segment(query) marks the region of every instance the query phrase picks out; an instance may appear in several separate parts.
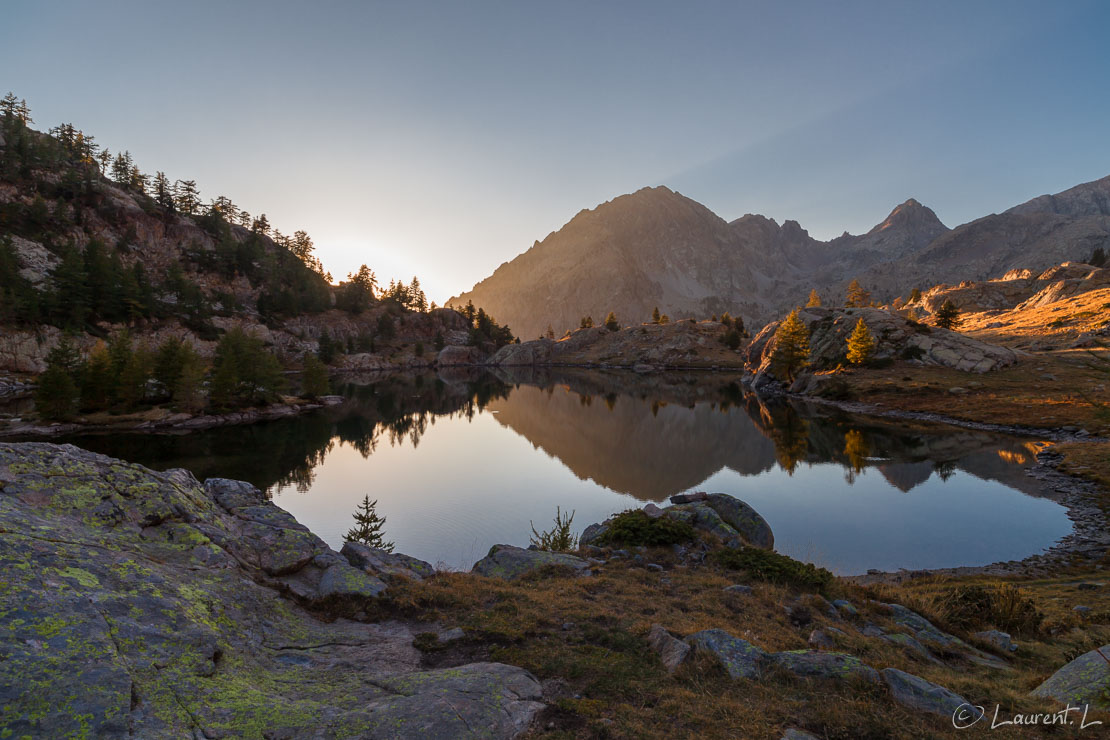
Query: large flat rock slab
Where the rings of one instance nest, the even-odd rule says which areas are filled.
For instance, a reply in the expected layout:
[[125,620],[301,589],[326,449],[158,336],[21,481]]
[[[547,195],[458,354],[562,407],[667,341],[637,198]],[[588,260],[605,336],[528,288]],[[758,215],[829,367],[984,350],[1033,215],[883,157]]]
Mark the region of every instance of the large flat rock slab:
[[335,552],[249,484],[217,480],[204,487],[183,470],[160,473],[71,447],[46,444],[0,444],[0,736],[125,738],[235,737],[512,738],[523,732],[540,706],[538,681],[522,669],[490,662],[424,672],[411,629],[397,622],[368,623],[333,616],[338,613],[354,615],[380,601],[387,584]]

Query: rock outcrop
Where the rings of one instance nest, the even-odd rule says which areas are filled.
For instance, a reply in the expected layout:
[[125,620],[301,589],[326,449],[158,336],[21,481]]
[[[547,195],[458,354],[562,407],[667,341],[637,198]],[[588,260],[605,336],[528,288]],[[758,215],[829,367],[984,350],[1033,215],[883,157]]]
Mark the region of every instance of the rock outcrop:
[[[769,525],[763,517],[746,503],[727,494],[696,492],[671,496],[672,505],[661,509],[650,503],[646,505],[644,511],[650,518],[665,517],[687,523],[698,531],[716,538],[729,547],[750,546],[770,550],[774,549],[774,535]],[[595,543],[608,531],[612,518],[604,522],[592,524],[585,528],[579,538],[580,545],[585,546]]]
[[590,575],[590,564],[585,560],[573,555],[521,548],[509,545],[494,545],[485,558],[475,563],[471,572],[485,576],[511,580],[549,569],[567,570],[580,575]]
[[1107,698],[1110,691],[1110,645],[1104,645],[1081,655],[1062,667],[1035,689],[1032,694],[1036,696],[1051,698],[1074,705],[1088,704],[1097,709],[1110,709],[1110,699]]
[[[333,550],[249,484],[214,478],[201,485],[183,469],[160,473],[65,445],[0,443],[0,665],[0,735],[46,737],[365,737],[369,738],[514,737],[523,732],[541,706],[541,684],[525,670],[491,662],[425,671],[410,628],[397,622],[361,623],[389,586]],[[312,615],[321,610],[350,617],[321,621]]]
[[[815,369],[824,369],[846,364],[847,340],[859,320],[864,320],[875,341],[875,360],[900,359],[925,364],[945,366],[968,372],[983,373],[1013,364],[1019,357],[1014,350],[985,343],[960,333],[922,324],[885,310],[874,308],[855,308],[833,309],[820,307],[800,309],[797,315],[809,330],[810,364]],[[778,321],[768,325],[753,339],[746,352],[747,362],[756,374],[755,387],[769,379],[777,379],[772,362]]]
[[[966,722],[971,719],[981,717],[983,713],[981,708],[970,704],[966,699],[939,685],[895,668],[887,668],[882,671],[882,677],[895,701],[911,709]],[[956,713],[962,710],[967,711],[967,716],[957,718]]]

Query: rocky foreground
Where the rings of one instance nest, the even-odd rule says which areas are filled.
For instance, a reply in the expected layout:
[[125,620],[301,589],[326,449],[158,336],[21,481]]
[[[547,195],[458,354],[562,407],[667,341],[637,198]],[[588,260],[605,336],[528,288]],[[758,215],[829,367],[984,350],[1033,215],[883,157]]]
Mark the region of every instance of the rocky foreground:
[[[577,555],[498,545],[468,573],[439,573],[420,560],[347,542],[339,554],[247,483],[215,478],[201,484],[183,469],[158,473],[68,445],[0,443],[0,737],[513,738],[530,731],[537,736],[703,736],[790,737],[934,734],[948,730],[953,713],[1001,701],[1047,710],[1064,701],[1108,710],[1110,651],[1100,613],[1075,611],[1064,639],[1068,658],[1041,674],[1050,650],[1038,625],[1030,627],[1032,649],[998,628],[954,633],[883,593],[836,580],[827,572],[773,552],[774,535],[759,513],[726,494],[682,493],[663,509],[651,503],[587,528]],[[1090,599],[1104,584],[1079,584]]]
[[185,470],[158,473],[66,445],[0,444],[0,563],[0,734],[5,737],[325,737],[418,738],[512,737],[522,731],[540,708],[540,684],[527,671],[504,664],[483,662],[425,671],[413,641],[415,632],[436,630],[389,620],[366,624],[367,613],[399,574],[418,579],[432,569],[419,561],[352,549],[344,557],[247,484],[213,478],[201,485]]

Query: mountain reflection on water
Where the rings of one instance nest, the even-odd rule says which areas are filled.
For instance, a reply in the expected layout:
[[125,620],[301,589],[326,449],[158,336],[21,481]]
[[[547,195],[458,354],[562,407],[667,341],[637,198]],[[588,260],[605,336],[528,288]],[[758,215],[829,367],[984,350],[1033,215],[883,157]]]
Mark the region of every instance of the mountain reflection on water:
[[713,373],[658,374],[531,368],[517,371],[442,370],[440,374],[375,376],[349,379],[337,388],[348,402],[300,418],[172,436],[84,436],[71,442],[156,468],[186,467],[201,479],[217,476],[245,479],[271,492],[277,502],[336,547],[362,494],[376,498],[398,550],[455,567],[467,567],[497,541],[527,545],[531,521],[546,527],[557,505],[576,511],[576,529],[622,509],[691,489],[720,490],[747,500],[768,519],[776,534],[776,549],[850,574],[871,568],[915,568],[981,564],[1037,553],[1071,530],[1062,506],[1036,496],[1035,482],[1022,471],[1033,462],[1037,442],[948,426],[860,417],[796,400],[762,399],[743,391],[735,376]]

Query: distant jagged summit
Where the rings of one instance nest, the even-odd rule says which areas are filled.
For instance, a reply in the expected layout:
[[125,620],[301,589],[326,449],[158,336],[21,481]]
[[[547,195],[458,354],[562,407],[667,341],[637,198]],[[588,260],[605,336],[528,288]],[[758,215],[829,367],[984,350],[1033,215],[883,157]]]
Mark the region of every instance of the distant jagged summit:
[[704,318],[727,311],[759,325],[804,300],[812,288],[831,304],[842,300],[847,283],[857,277],[877,300],[890,300],[917,287],[998,276],[1013,268],[1043,269],[1066,260],[1085,260],[1095,246],[1110,245],[1110,177],[1051,196],[1042,196],[1004,212],[950,230],[931,209],[912,197],[894,208],[887,217],[863,235],[847,234],[825,242],[814,239],[796,220],[778,221],[753,213],[727,223],[704,206],[664,186],[644,188],[578,213],[572,220],[448,304],[457,306],[470,300],[503,318],[523,340],[543,334],[549,325],[558,336],[588,315],[598,322],[611,310],[623,324],[647,321],[655,307],[672,318]]
[[873,234],[892,229],[901,228],[922,236],[929,234],[936,236],[948,230],[936,215],[934,211],[913,198],[909,198],[905,202],[894,208],[884,221],[876,226],[868,233]]

